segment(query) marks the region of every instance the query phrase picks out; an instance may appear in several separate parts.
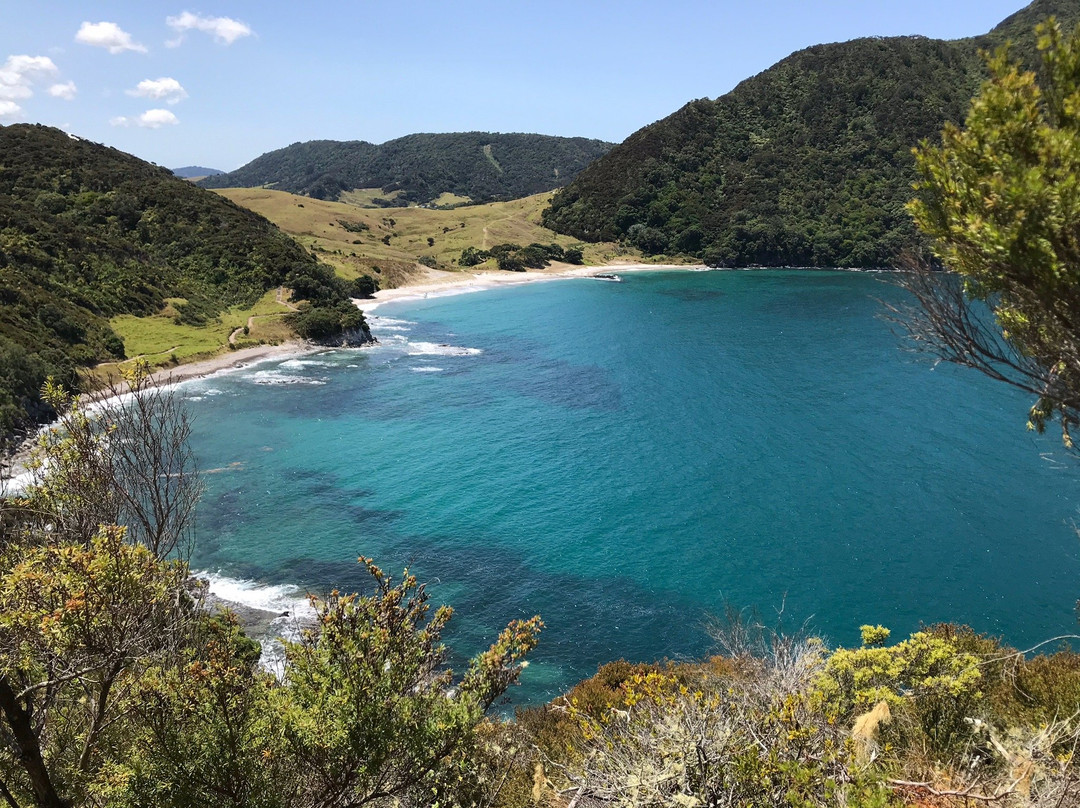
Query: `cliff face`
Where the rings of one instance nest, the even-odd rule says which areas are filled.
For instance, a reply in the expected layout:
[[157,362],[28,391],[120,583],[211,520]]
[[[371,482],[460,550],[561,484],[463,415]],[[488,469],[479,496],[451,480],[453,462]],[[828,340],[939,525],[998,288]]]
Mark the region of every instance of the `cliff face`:
[[379,342],[372,334],[366,321],[357,327],[344,329],[341,333],[317,341],[329,347],[341,347],[346,348],[361,347]]

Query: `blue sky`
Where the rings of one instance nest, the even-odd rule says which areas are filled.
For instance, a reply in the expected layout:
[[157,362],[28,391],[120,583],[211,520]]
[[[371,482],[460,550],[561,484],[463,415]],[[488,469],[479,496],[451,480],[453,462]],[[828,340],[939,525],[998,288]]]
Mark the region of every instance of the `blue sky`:
[[864,36],[916,34],[953,39],[985,32],[1024,4],[1021,0],[905,0],[898,2],[839,0],[667,0],[660,2],[589,0],[459,0],[455,3],[423,0],[279,3],[268,0],[203,0],[199,2],[0,0],[0,123],[31,121],[53,125],[170,167],[193,164],[231,170],[265,152],[300,140],[361,139],[377,143],[410,133],[478,130],[582,136],[618,141],[697,97],[717,97],[800,47]]

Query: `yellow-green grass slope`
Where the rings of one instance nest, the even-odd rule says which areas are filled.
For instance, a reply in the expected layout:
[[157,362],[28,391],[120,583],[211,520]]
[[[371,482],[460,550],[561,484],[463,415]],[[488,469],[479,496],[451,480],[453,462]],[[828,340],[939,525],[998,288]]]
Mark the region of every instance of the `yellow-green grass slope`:
[[[458,270],[457,260],[466,247],[485,249],[505,242],[524,246],[531,243],[556,244],[565,247],[581,244],[577,239],[557,234],[539,224],[541,213],[552,198],[549,192],[516,200],[442,210],[416,207],[367,209],[341,202],[324,201],[263,188],[218,189],[217,193],[262,215],[335,267],[342,276],[350,279],[367,273],[376,276],[384,289],[404,285],[426,265],[449,271]],[[638,255],[614,243],[597,243],[584,246],[586,264],[604,264],[616,258]],[[497,269],[493,260],[467,270],[471,272]],[[358,225],[366,225],[368,229],[357,231]]]
[[249,347],[260,344],[280,344],[295,336],[282,317],[295,309],[287,301],[287,293],[280,289],[269,291],[251,307],[231,307],[203,326],[188,325],[178,322],[175,304],[184,302],[179,299],[170,299],[162,311],[150,316],[119,315],[110,320],[111,328],[123,339],[128,358],[122,362],[100,364],[87,374],[93,377],[111,378],[117,369],[140,359],[155,367],[163,367],[210,358],[228,350]]

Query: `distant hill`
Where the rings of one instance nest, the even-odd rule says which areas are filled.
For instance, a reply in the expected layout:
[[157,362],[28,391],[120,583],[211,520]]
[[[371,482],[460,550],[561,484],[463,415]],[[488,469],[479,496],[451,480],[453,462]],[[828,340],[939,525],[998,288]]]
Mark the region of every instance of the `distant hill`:
[[316,290],[305,296],[333,306],[346,297],[323,281],[330,270],[265,218],[131,155],[39,125],[0,126],[0,436],[28,419],[48,417],[37,394],[48,374],[76,387],[78,368],[125,356],[124,344],[108,323],[117,314],[148,315],[159,311],[169,297],[180,321],[197,326],[231,305],[249,305],[270,289],[284,283]]
[[296,144],[265,154],[233,172],[204,179],[199,184],[207,188],[248,187],[268,186],[280,190],[326,200],[337,200],[343,192],[358,189],[382,189],[386,206],[433,202],[445,193],[477,202],[515,199],[560,188],[594,160],[607,152],[613,144],[582,138],[568,138],[529,134],[501,134],[469,132],[445,134],[414,134],[377,145],[362,141],[313,141]]
[[172,169],[173,174],[184,179],[200,178],[204,177],[221,175],[226,172],[216,169],[197,166],[186,166],[180,168]]
[[889,265],[901,250],[921,245],[905,208],[915,174],[911,149],[923,138],[935,139],[946,121],[961,121],[985,73],[979,51],[1013,40],[1016,53],[1031,63],[1035,55],[1033,27],[1051,14],[1070,27],[1080,21],[1080,0],[1037,0],[982,37],[953,41],[917,37],[869,38],[808,48],[792,55],[716,100],[702,99],[637,132],[594,163],[554,197],[542,220],[551,229],[586,240],[627,240],[649,254],[686,253],[718,266],[772,265],[864,267]]

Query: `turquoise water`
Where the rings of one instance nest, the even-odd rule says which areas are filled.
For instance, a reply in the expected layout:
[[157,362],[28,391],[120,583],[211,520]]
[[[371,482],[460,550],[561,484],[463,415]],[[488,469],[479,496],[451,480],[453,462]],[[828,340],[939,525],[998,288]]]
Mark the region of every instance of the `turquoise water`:
[[702,620],[730,603],[798,627],[804,622],[836,643],[857,643],[860,623],[882,623],[903,634],[926,622],[958,620],[1023,646],[1075,629],[1074,603],[1080,594],[1080,545],[1073,527],[1080,501],[1080,463],[1061,451],[1058,438],[1025,432],[1026,397],[973,372],[928,362],[901,350],[875,299],[901,294],[869,273],[756,271],[626,274],[624,283],[570,280],[383,305],[371,319],[382,346],[270,363],[184,386],[196,419],[196,449],[207,478],[194,565],[226,575],[222,587],[248,578],[248,600],[286,596],[285,583],[316,591],[363,586],[357,555],[370,556],[390,572],[409,565],[456,614],[450,640],[456,656],[480,651],[510,619],[540,613],[547,626],[515,702],[545,700],[612,659],[648,660],[700,656],[710,649]]

